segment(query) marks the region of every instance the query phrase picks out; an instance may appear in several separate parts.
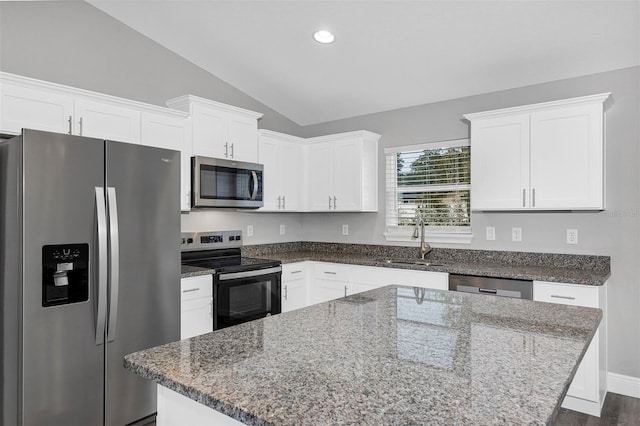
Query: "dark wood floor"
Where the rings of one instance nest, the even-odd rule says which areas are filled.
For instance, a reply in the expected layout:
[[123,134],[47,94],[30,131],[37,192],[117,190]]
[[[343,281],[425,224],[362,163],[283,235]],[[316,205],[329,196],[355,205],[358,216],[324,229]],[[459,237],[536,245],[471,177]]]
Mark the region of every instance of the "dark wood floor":
[[609,392],[606,397],[600,419],[595,417],[573,411],[562,409],[554,425],[555,426],[640,426],[640,399],[620,395]]

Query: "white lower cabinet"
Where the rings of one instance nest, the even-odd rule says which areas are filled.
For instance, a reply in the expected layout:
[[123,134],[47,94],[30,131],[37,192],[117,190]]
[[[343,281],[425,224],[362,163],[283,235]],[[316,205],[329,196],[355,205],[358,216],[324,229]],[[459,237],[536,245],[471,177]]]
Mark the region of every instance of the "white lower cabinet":
[[180,338],[184,339],[213,331],[213,286],[212,275],[203,275],[201,276],[181,278],[181,327]]
[[607,290],[606,283],[602,286],[591,286],[548,282],[534,281],[534,300],[545,302],[569,305],[598,308],[603,309],[603,318],[597,331],[575,375],[571,385],[561,407],[599,417],[607,391],[606,323],[606,304]]
[[315,304],[348,296],[350,292],[351,276],[350,271],[351,265],[338,264],[321,262],[310,262],[312,266],[310,293],[310,304]]
[[307,283],[306,262],[296,262],[298,263],[282,264],[282,289],[281,293],[282,303],[282,312],[287,312],[293,310],[302,308],[308,305],[307,291],[308,287]]
[[309,300],[310,304],[320,303],[331,300],[389,285],[401,285],[440,290],[448,290],[448,274],[438,272],[411,270],[391,268],[317,262],[308,262],[312,271],[310,275]]

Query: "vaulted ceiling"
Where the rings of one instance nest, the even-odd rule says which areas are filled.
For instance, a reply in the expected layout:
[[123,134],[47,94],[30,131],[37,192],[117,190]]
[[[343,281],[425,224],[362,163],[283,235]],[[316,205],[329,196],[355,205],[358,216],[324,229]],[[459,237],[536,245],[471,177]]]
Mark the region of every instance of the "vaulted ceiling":
[[[90,1],[91,4],[301,125],[317,123],[366,114],[640,65],[640,2],[636,0],[618,1],[561,0],[497,1],[405,1],[315,1],[309,0],[287,1],[215,1],[175,0],[153,1]],[[320,28],[332,30],[336,38],[334,44],[320,45],[312,39],[312,33]]]

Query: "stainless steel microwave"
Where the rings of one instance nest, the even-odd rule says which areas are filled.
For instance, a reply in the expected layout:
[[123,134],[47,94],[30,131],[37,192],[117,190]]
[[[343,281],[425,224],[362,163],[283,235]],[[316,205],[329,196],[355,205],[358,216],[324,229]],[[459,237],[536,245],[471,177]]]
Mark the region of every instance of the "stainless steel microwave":
[[194,156],[191,163],[192,207],[199,208],[221,207],[226,208],[258,208],[263,207],[263,165],[260,164],[198,156]]

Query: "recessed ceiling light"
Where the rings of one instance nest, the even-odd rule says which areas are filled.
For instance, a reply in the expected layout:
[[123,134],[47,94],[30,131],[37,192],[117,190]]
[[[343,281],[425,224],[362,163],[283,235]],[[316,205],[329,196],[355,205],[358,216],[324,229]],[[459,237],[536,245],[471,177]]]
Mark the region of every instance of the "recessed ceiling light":
[[330,31],[326,30],[317,30],[313,35],[313,37],[317,42],[325,44],[332,43],[335,39],[335,37]]

